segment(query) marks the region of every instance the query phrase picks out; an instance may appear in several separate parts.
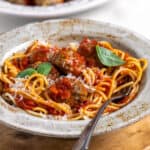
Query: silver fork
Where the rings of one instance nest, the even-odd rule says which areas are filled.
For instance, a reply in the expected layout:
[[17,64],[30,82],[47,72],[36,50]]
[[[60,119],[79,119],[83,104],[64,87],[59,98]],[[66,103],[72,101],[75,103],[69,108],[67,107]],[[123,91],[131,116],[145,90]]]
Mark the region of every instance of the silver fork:
[[88,124],[85,128],[80,136],[80,137],[75,144],[72,149],[73,150],[88,150],[89,148],[89,143],[90,143],[93,132],[97,124],[97,123],[102,115],[106,107],[112,102],[117,102],[115,101],[120,102],[118,101],[125,97],[129,95],[131,91],[131,87],[130,86],[127,90],[123,91],[124,92],[120,95],[114,97],[105,102],[102,106],[98,111],[96,115]]

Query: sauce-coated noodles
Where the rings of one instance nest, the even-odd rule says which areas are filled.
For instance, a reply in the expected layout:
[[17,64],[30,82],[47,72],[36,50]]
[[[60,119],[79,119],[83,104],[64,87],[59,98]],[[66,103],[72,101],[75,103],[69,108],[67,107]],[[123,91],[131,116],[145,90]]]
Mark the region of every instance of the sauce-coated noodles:
[[112,103],[106,108],[104,113],[107,114],[115,111],[132,101],[139,91],[139,87],[144,71],[147,67],[147,60],[143,58],[136,58],[121,50],[112,47],[110,43],[106,41],[98,41],[85,38],[79,43],[72,43],[67,46],[62,48],[48,44],[43,44],[36,40],[25,52],[19,52],[15,53],[4,61],[0,74],[1,90],[1,96],[10,104],[21,108],[30,114],[41,117],[53,115],[58,118],[64,118],[70,120],[76,120],[89,118],[93,118],[102,104],[114,95],[131,86],[132,90],[129,96],[126,97],[117,103]]

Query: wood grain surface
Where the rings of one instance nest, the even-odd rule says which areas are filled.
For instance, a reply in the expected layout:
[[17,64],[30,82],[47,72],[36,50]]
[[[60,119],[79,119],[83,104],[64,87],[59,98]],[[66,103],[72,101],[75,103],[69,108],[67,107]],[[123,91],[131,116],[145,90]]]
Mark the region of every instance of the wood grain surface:
[[[150,150],[150,116],[147,116],[142,120],[134,124],[129,126],[110,133],[108,133],[94,137],[93,138],[91,143],[90,150]],[[75,139],[60,139],[45,137],[38,136],[27,134],[20,132],[14,130],[4,126],[5,125],[0,125],[0,150],[71,150],[71,148],[75,141]]]

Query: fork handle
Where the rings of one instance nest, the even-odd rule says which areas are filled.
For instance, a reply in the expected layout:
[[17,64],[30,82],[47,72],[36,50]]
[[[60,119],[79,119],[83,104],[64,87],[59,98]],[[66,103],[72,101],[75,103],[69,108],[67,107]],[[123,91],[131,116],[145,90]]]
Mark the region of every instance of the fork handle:
[[80,136],[80,137],[75,144],[72,149],[73,150],[88,150],[90,141],[94,130],[99,119],[102,115],[105,109],[111,101],[112,100],[109,100],[105,102],[99,110],[97,114],[94,118],[94,120],[93,118],[85,128]]

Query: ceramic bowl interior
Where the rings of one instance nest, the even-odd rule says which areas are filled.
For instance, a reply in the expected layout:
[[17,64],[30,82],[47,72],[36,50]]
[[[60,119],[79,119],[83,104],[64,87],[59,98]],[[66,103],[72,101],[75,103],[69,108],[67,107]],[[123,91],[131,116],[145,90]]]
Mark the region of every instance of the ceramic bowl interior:
[[[107,23],[92,21],[88,20],[75,19],[71,20],[47,21],[46,22],[31,24],[25,26],[4,34],[0,36],[0,59],[3,61],[14,48],[15,47],[29,41],[34,40],[40,40],[44,41],[61,46],[67,45],[69,42],[80,41],[83,37],[88,37],[100,40],[106,40],[112,43],[113,47],[119,48],[124,50],[128,52],[137,57],[143,57],[148,59],[149,62],[150,58],[150,45],[149,41],[140,35],[123,28]],[[35,134],[44,135],[54,137],[61,137],[66,138],[78,137],[81,132],[89,120],[69,121],[52,120],[44,118],[40,118],[32,116],[19,109],[9,105],[0,97],[0,120],[7,125],[23,131],[28,132]],[[115,112],[105,116],[101,118],[95,130],[95,134],[104,133],[130,124],[138,120],[143,117],[150,112],[150,91],[149,93],[150,85],[150,80],[148,76],[150,73],[150,66],[148,68],[143,77],[143,78],[138,96],[129,104],[121,109]]]

